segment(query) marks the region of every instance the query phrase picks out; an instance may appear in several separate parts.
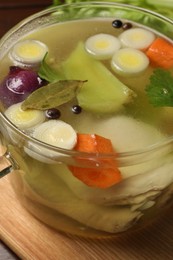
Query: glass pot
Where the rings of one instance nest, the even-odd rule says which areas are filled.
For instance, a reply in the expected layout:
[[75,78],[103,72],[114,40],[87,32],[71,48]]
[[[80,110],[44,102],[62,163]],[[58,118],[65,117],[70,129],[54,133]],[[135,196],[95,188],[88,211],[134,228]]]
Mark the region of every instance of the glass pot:
[[[35,139],[28,135],[23,131],[19,129],[8,120],[1,109],[0,118],[0,126],[2,147],[1,152],[1,165],[3,160],[7,160],[10,165],[1,171],[1,176],[8,175],[19,200],[26,209],[43,222],[60,231],[82,236],[94,238],[99,237],[109,237],[132,231],[145,226],[166,210],[170,206],[173,195],[173,171],[172,136],[146,147],[133,151],[114,154],[103,154],[79,152],[55,147]],[[9,50],[18,41],[24,36],[45,27],[72,20],[97,18],[126,19],[149,27],[173,39],[172,29],[173,25],[173,21],[151,11],[129,5],[103,2],[99,3],[86,3],[80,3],[53,7],[33,15],[23,21],[9,31],[0,41],[0,59],[2,60]],[[72,176],[68,168],[69,165],[74,165],[78,167],[103,169],[108,167],[107,163],[110,159],[115,161],[121,171],[132,173],[128,178],[123,179],[120,183],[108,188],[104,189],[89,187]],[[30,152],[34,152],[34,156],[30,156]]]

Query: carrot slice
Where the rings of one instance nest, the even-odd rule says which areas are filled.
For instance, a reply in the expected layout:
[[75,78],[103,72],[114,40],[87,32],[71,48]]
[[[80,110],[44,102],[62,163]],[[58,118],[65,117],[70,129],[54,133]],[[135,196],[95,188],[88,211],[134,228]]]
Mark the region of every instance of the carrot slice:
[[[69,166],[69,168],[74,176],[76,177],[84,183],[89,186],[101,188],[107,188],[121,181],[122,177],[120,172],[114,159],[108,159],[104,158],[106,159],[100,159],[100,162],[105,163],[107,167],[101,168],[86,168],[74,166]],[[109,153],[115,153],[116,156],[116,154],[112,146],[112,144],[110,140],[101,136],[93,134],[80,134],[82,133],[78,134],[77,144],[75,148],[75,150],[84,152],[95,153],[100,153],[104,154]],[[86,161],[89,159],[84,159],[86,164]]]
[[153,42],[150,46],[146,52],[146,54],[150,60],[151,62],[154,66],[158,66],[163,68],[168,69],[172,67],[173,67],[173,44],[169,43],[169,42],[162,38],[157,38],[157,39],[153,41]]

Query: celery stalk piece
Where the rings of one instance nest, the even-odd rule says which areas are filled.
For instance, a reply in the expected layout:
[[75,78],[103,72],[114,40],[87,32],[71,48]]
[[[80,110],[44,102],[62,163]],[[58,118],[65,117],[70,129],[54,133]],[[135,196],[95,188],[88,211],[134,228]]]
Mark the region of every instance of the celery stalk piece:
[[70,55],[67,60],[63,62],[62,67],[63,72],[68,80],[69,79],[87,80],[87,82],[82,86],[77,95],[77,99],[79,104],[84,110],[95,113],[102,114],[118,112],[123,106],[125,104],[131,101],[133,96],[135,95],[134,92],[125,85],[108,70],[100,61],[96,60],[92,57],[85,51],[84,44],[80,42],[74,51]]

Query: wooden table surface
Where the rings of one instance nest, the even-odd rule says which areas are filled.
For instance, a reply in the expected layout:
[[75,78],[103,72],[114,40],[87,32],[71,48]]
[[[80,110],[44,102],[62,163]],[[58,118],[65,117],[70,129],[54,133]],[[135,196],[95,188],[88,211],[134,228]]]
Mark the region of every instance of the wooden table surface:
[[[52,0],[0,0],[0,37],[2,37],[11,27],[15,25],[23,19],[33,14],[46,8],[52,4]],[[5,260],[18,259],[18,258],[1,240],[0,242],[0,260]]]
[[[127,260],[131,259],[148,260],[169,260],[173,259],[173,208],[167,217],[166,215],[165,218],[161,224],[155,227],[155,231],[157,228],[158,234],[153,234],[149,231],[142,235],[141,241],[137,239],[131,243],[128,241],[128,247],[124,250],[129,250],[129,255],[127,251],[123,253],[123,245],[121,245],[121,242],[115,246],[117,253],[115,257],[107,258],[109,260]],[[51,5],[52,1],[50,0],[0,0],[0,37],[14,25],[24,18]],[[19,259],[1,240],[0,245],[0,260],[10,260]],[[81,246],[80,239],[76,241],[80,246],[81,250],[84,250],[86,246],[88,250],[92,249],[93,245],[92,244],[88,247],[87,247],[88,244],[83,241]],[[98,257],[96,255],[91,259],[97,260],[106,259],[104,254],[102,259],[102,257]],[[107,244],[107,251],[113,251],[113,246]],[[97,243],[96,246],[98,251],[101,244]],[[76,260],[88,259],[90,258],[78,258],[77,256]],[[55,258],[58,260],[65,260],[68,258]],[[158,230],[157,227],[161,227]],[[44,258],[49,259],[50,258]]]

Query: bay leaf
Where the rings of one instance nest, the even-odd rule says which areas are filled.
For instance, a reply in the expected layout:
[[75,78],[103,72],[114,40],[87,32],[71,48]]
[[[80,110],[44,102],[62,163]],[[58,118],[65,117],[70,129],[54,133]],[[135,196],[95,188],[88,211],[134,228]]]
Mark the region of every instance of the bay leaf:
[[24,101],[22,104],[21,108],[24,110],[29,109],[33,109],[44,110],[52,108],[57,107],[71,100],[76,96],[79,89],[83,84],[86,81],[74,80],[59,80],[61,81],[54,82],[40,88],[31,93]]

